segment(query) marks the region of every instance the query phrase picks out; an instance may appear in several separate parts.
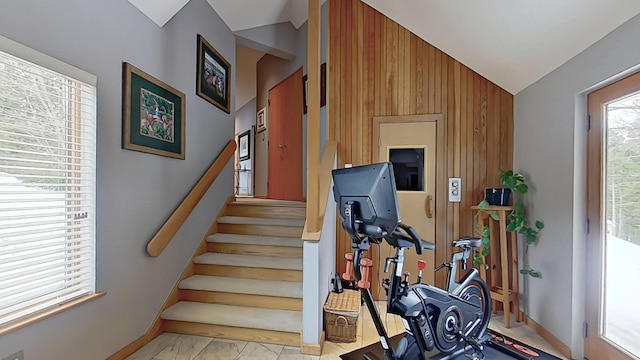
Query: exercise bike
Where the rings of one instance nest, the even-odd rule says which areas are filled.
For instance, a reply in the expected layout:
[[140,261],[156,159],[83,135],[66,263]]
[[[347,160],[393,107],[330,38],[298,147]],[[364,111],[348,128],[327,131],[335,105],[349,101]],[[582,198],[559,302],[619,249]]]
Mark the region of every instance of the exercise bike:
[[[483,344],[490,339],[487,332],[491,311],[490,289],[479,276],[477,270],[472,268],[457,282],[457,268],[460,261],[464,270],[472,249],[482,246],[480,239],[464,238],[454,242],[453,246],[462,250],[454,254],[450,262],[439,266],[436,270],[448,269],[446,290],[421,282],[421,275],[416,283],[410,284],[407,276],[403,279],[404,254],[407,249],[414,248],[419,255],[425,250],[435,250],[435,244],[423,241],[413,228],[400,222],[392,163],[381,163],[350,168],[333,170],[334,196],[343,220],[342,227],[350,236],[353,250],[353,268],[355,277],[360,280],[362,276],[360,266],[364,254],[372,244],[378,244],[384,240],[395,249],[395,256],[386,259],[384,272],[391,270],[390,278],[383,281],[387,297],[387,313],[400,315],[407,333],[394,348],[384,327],[369,288],[360,289],[379,336],[386,360],[446,360],[464,354],[471,359],[482,359]],[[365,355],[365,359],[375,360],[372,355]]]

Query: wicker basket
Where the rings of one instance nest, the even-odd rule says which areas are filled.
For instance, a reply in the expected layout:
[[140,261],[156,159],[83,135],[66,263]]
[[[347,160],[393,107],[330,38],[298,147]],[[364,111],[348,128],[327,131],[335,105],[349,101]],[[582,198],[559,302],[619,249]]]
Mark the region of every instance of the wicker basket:
[[327,301],[324,306],[324,319],[326,335],[326,340],[337,342],[355,342],[357,333],[357,321],[361,304],[360,292],[356,290],[345,290],[340,294],[332,292],[329,295]]

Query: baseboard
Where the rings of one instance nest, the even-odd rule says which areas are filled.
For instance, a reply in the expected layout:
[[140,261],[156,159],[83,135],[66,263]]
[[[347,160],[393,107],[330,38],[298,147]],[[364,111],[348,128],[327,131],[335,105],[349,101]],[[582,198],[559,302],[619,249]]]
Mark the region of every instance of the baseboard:
[[524,322],[533,329],[545,340],[556,349],[564,356],[569,359],[572,359],[571,353],[571,349],[562,342],[541,325],[536,322],[530,318],[527,314],[522,313],[524,316]]
[[125,359],[147,344],[152,340],[163,332],[161,329],[161,320],[158,316],[146,334],[137,339],[133,342],[121,349],[107,358],[106,360],[123,360]]
[[301,347],[301,353],[303,354],[312,355],[316,355],[318,356],[322,354],[322,350],[324,346],[325,338],[325,333],[323,330],[318,341],[318,344],[305,344],[303,343]]

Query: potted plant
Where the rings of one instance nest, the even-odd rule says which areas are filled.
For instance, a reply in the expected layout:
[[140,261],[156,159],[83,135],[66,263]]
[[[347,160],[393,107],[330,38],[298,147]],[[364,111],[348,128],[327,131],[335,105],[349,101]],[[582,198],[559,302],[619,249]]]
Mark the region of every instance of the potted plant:
[[[544,228],[544,222],[536,220],[533,227],[529,226],[525,213],[525,207],[523,201],[523,195],[528,192],[528,186],[525,181],[524,176],[511,170],[506,171],[502,170],[499,173],[500,182],[513,194],[513,210],[508,214],[506,231],[522,234],[525,240],[525,254],[528,249],[528,246],[534,243],[538,237],[540,231]],[[480,235],[483,245],[482,256],[489,256],[490,240],[490,232],[488,227],[484,227]],[[536,270],[528,268],[522,268],[519,273],[536,277],[540,277],[540,273]],[[478,208],[482,211],[487,211],[490,205],[486,198],[478,204]],[[479,265],[483,264],[482,257],[476,251],[474,254],[474,264]],[[489,211],[489,215],[495,220],[499,220],[498,214],[494,211]]]

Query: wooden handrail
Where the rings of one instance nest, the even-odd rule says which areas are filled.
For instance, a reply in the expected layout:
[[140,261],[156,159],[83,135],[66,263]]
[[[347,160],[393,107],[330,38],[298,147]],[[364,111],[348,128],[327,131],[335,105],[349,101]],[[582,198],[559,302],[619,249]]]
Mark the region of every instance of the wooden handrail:
[[322,159],[320,163],[319,176],[319,184],[320,189],[319,194],[319,224],[322,225],[327,205],[327,199],[329,194],[332,176],[332,172],[337,150],[337,141],[333,140],[326,141]]
[[310,225],[311,222],[309,218],[306,219],[303,231],[302,239],[306,241],[319,241],[327,205],[327,201],[330,189],[331,181],[331,175],[337,151],[337,141],[333,140],[330,140],[326,142],[322,158],[319,164],[312,164],[307,166],[316,166],[318,169],[317,173],[318,175],[319,190],[317,196],[313,197],[313,199],[318,201],[312,202],[309,201],[310,197],[307,197],[307,210],[310,207],[314,207],[317,211],[318,216],[315,223],[320,227],[316,229],[312,229]]
[[149,242],[147,246],[147,252],[149,256],[154,257],[159,256],[172,239],[188,217],[216,179],[230,159],[232,158],[237,146],[235,141],[231,140],[209,168],[167,220]]

